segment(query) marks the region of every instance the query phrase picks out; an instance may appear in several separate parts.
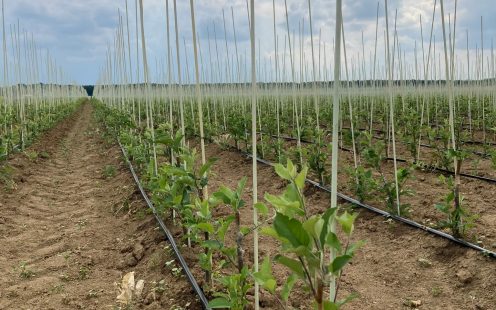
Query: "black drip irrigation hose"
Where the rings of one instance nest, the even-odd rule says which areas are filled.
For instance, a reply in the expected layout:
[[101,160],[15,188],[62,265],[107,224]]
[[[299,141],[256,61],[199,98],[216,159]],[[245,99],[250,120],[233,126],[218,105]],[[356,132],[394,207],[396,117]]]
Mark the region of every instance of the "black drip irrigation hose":
[[496,145],[496,142],[486,141],[487,142],[481,141],[464,141],[461,143],[466,144],[481,145],[485,145],[485,144],[489,145],[494,146]]
[[171,245],[174,252],[181,266],[183,271],[191,285],[198,297],[202,305],[203,309],[210,309],[208,305],[208,301],[203,292],[189,268],[177,245],[173,236],[168,229],[165,224],[160,217],[156,210],[142,186],[140,181],[127,155],[127,153],[123,147],[119,139],[117,141],[124,157],[128,165],[132,175],[139,190],[148,207],[151,209],[158,224],[161,229],[165,235]]
[[[489,158],[490,156],[490,155],[486,153],[473,150],[466,150],[471,153],[479,156],[485,158]],[[431,149],[435,149],[437,148],[433,146],[428,144],[423,144],[423,143],[419,146]]]
[[[489,154],[473,150],[466,150],[466,151],[484,158],[489,158],[490,156]],[[436,149],[436,147],[432,145],[428,144],[421,143],[420,146],[423,147],[431,149]],[[383,140],[383,137],[376,136],[372,137],[378,140]],[[464,141],[463,143],[465,143]]]
[[[468,178],[476,179],[484,181],[491,183],[496,183],[496,179],[487,177],[464,173],[459,173],[460,176]],[[442,168],[436,167],[437,166],[427,165],[422,163],[421,168],[422,167],[424,167],[429,170],[434,170],[447,174],[453,175],[455,174],[453,171]],[[405,163],[408,162],[407,160],[398,158],[397,157],[396,161]],[[395,159],[394,158],[388,157],[386,159],[391,161]],[[417,162],[413,162],[413,164],[421,164]]]
[[[397,221],[422,230],[435,235],[449,240],[458,244],[478,251],[492,258],[496,258],[496,252],[491,251],[470,242],[455,237],[447,233],[437,230],[414,221],[368,205],[348,196],[338,192],[337,196],[341,199],[372,212],[388,218],[391,218]],[[330,189],[321,185],[317,182],[309,179],[304,180],[315,187],[326,192],[331,193]],[[257,161],[269,166],[274,166],[274,163],[257,157]],[[252,155],[240,150],[236,150],[247,157],[252,158]]]
[[[496,142],[489,141],[483,142],[485,141],[469,140],[464,140],[466,141],[461,141],[462,144],[482,145],[489,145],[496,146]],[[384,130],[378,129],[373,129],[375,132],[384,134],[385,132]],[[364,128],[362,129],[358,129],[356,130],[363,131],[370,131],[370,129],[366,129]],[[342,127],[342,129],[346,129],[350,130],[352,128],[348,127]],[[382,137],[373,136],[375,137],[373,138],[381,138],[382,140]],[[441,138],[437,137],[434,139],[438,140]],[[421,145],[423,146],[430,147],[427,145]]]
[[[466,140],[468,141],[462,141],[462,144],[483,145],[485,144],[490,145],[496,145],[496,143],[492,142],[487,142],[485,143],[481,141],[470,141]],[[470,152],[481,157],[485,158],[489,158],[491,156],[490,155],[486,153],[473,150],[467,150]],[[435,147],[429,144],[427,144],[421,143],[420,146],[426,148],[435,149]],[[383,137],[378,136],[374,135],[373,138],[380,140],[383,140]],[[383,133],[385,132],[383,130],[375,129],[372,130],[375,131],[379,133]],[[367,131],[368,133],[369,129],[356,129],[359,131]],[[342,127],[342,129],[346,129],[350,130],[350,128],[348,127]]]
[[[496,183],[496,179],[488,177],[480,176],[475,175],[466,173],[460,173],[460,176],[468,178],[477,179],[483,181],[485,181],[491,183]],[[434,170],[447,174],[453,175],[456,174],[452,171],[434,166],[430,165],[427,165],[423,164],[424,167],[430,170]],[[286,136],[282,135],[278,137],[285,140],[298,140],[295,138],[290,136]],[[314,144],[314,142],[303,139],[300,139],[300,143],[301,142],[309,144]],[[352,150],[341,146],[338,148],[340,149],[347,152],[352,152]],[[409,161],[399,158],[397,158],[396,161],[405,163]],[[390,160],[395,160],[391,157],[387,157],[386,159],[392,161]],[[277,138],[275,134],[270,137]],[[416,163],[415,161],[414,164]]]

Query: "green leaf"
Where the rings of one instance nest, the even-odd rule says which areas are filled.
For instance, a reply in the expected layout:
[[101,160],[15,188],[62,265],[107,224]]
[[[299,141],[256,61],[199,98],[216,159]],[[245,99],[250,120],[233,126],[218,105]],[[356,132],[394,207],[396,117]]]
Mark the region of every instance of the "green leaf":
[[240,231],[242,235],[248,235],[246,234],[250,233],[251,229],[248,227],[242,226],[241,228],[240,226]]
[[235,217],[232,215],[230,215],[223,220],[219,220],[220,224],[220,227],[218,228],[217,235],[219,239],[223,241],[226,233],[229,228],[230,224],[234,221]]
[[199,216],[200,217],[204,219],[207,219],[211,217],[211,214],[209,206],[208,201],[201,201],[197,198],[195,202],[197,207],[199,210],[197,213]]
[[237,189],[236,192],[238,195],[239,196],[241,196],[245,187],[247,181],[247,177],[246,176],[242,178],[238,183]]
[[299,278],[304,278],[304,270],[302,265],[299,260],[292,259],[282,255],[278,255],[273,259],[279,263],[287,267],[296,274]]
[[341,243],[340,241],[336,234],[332,232],[329,232],[327,236],[326,243],[328,246],[332,248],[337,250],[339,253],[342,249]]
[[281,240],[280,236],[277,233],[274,228],[270,227],[262,227],[260,231],[261,233],[261,234],[275,238],[279,240]]
[[222,297],[219,297],[214,299],[209,302],[208,306],[213,309],[226,308],[231,308],[231,304],[227,299]]
[[340,223],[343,230],[348,236],[352,233],[354,226],[354,222],[355,220],[358,215],[358,213],[349,214],[346,210],[342,215],[337,217],[338,222]]
[[199,264],[202,269],[205,270],[211,271],[212,269],[212,263],[211,265],[212,259],[211,261],[212,255],[212,251],[208,251],[208,253],[207,254],[203,253],[200,253],[198,259],[199,257]]
[[207,241],[203,241],[203,246],[207,248],[214,249],[220,249],[222,246],[218,241],[214,240],[205,240]]
[[348,247],[345,254],[353,256],[355,251],[361,247],[366,244],[366,242],[362,240],[360,240],[354,243],[351,243]]
[[292,201],[288,200],[283,196],[277,196],[266,193],[264,197],[266,201],[270,203],[274,207],[278,213],[281,213],[291,218],[297,215],[304,215],[304,211],[300,207],[299,201]]
[[272,274],[272,269],[270,259],[267,255],[262,263],[258,272],[255,272],[253,275],[257,283],[263,286],[263,288],[270,292],[272,294],[274,293],[276,288],[276,284],[277,284]]
[[447,194],[446,198],[446,202],[449,203],[453,201],[454,201],[455,195],[453,191],[451,191]]
[[200,223],[196,225],[198,229],[209,233],[213,233],[214,232],[214,228],[212,224],[210,223]]
[[338,310],[339,308],[339,306],[332,302],[328,300],[324,300],[326,301],[323,301],[323,309],[326,310]]
[[289,295],[294,285],[298,279],[298,277],[295,273],[291,273],[293,274],[290,274],[282,288],[281,293],[281,297],[283,301],[287,301],[289,297]]
[[324,220],[318,215],[314,215],[307,220],[303,223],[303,227],[309,235],[316,239],[319,239],[324,224]]
[[331,267],[329,269],[332,273],[337,274],[352,258],[352,256],[350,255],[344,254],[346,255],[339,256],[335,258],[332,262],[329,267]]
[[289,171],[284,166],[280,164],[277,164],[274,166],[275,170],[275,171],[279,176],[280,177],[285,180],[291,180],[291,176]]
[[263,203],[259,202],[255,204],[254,207],[258,212],[259,213],[264,216],[267,216],[268,212],[269,211],[267,206]]
[[323,248],[325,243],[327,240],[327,232],[329,231],[331,223],[334,221],[334,215],[336,212],[338,208],[328,208],[324,214],[322,216],[322,220],[323,218],[324,222],[320,237],[320,243],[322,248]]
[[230,189],[224,186],[221,186],[218,191],[213,193],[212,196],[216,199],[221,201],[225,204],[231,204],[233,200],[234,202],[235,197],[234,196],[234,192]]
[[300,203],[299,200],[300,197],[298,188],[294,185],[293,184],[289,184],[286,188],[284,192],[283,196],[287,201],[291,201],[296,202],[299,204]]
[[308,234],[305,230],[302,225],[298,220],[290,218],[278,212],[274,221],[273,226],[278,235],[288,240],[294,248],[302,246],[307,247],[310,243],[310,238]]
[[295,181],[296,186],[302,191],[305,185],[305,182],[308,171],[308,167],[306,166],[304,166],[301,172],[296,176]]
[[212,165],[219,159],[217,158],[209,158],[207,162],[203,165],[201,167],[199,172],[199,176],[203,176],[205,174],[210,170]]
[[296,168],[291,160],[288,157],[287,162],[287,171],[289,172],[290,178],[291,179],[295,177],[297,172]]
[[354,299],[359,297],[358,293],[354,292],[355,293],[352,293],[347,296],[342,300],[337,301],[338,308],[339,307],[340,307]]
[[436,204],[435,207],[438,210],[446,214],[449,214],[450,212],[449,208],[450,209],[449,205],[440,204]]
[[264,288],[268,291],[273,294],[275,291],[277,283],[275,279],[269,279],[263,284],[263,288]]

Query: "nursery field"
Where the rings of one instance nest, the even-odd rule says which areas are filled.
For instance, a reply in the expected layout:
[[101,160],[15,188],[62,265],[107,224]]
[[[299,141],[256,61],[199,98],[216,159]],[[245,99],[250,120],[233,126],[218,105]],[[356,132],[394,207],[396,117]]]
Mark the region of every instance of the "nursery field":
[[[453,202],[454,172],[451,168],[449,151],[442,139],[444,127],[430,124],[415,132],[426,135],[411,146],[407,137],[414,122],[405,117],[397,126],[398,134],[396,149],[400,207],[396,203],[394,163],[387,137],[380,128],[383,123],[374,123],[373,134],[367,128],[350,132],[348,123],[342,121],[339,144],[338,184],[340,219],[353,213],[353,236],[346,237],[346,225],[335,236],[346,240],[346,245],[361,244],[350,264],[340,276],[339,299],[356,294],[356,298],[346,304],[346,308],[392,309],[426,307],[430,309],[489,308],[495,297],[490,288],[495,271],[494,262],[496,213],[492,210],[495,181],[491,155],[490,136],[485,144],[475,142],[480,131],[474,129],[473,138],[467,130],[463,143],[464,160],[459,178],[462,187],[463,207],[458,224],[454,225]],[[170,131],[168,110],[161,112],[158,106],[154,115],[156,144],[154,151],[150,133],[138,136],[135,130],[122,129],[122,124],[132,124],[132,112],[106,112],[106,123],[112,128],[121,127],[120,141],[134,165],[157,210],[175,233],[176,239],[184,242],[182,253],[196,278],[207,294],[222,287],[205,276],[226,278],[227,267],[242,257],[243,263],[252,266],[254,246],[251,240],[253,213],[247,206],[253,205],[251,179],[242,179],[252,171],[252,148],[250,134],[246,131],[251,121],[246,105],[238,101],[229,106],[215,105],[216,100],[230,100],[213,95],[203,113],[205,120],[204,146],[206,165],[199,164],[202,146],[200,136],[194,129],[194,112],[195,106],[185,99],[185,138]],[[275,233],[279,213],[292,214],[299,212],[298,205],[304,204],[306,223],[329,210],[331,170],[330,137],[323,125],[318,131],[312,118],[315,114],[310,98],[301,107],[302,119],[310,124],[302,126],[300,136],[293,127],[292,102],[279,101],[284,112],[279,117],[280,132],[274,126],[277,99],[264,94],[268,106],[260,106],[260,125],[257,129],[257,199],[265,203],[256,206],[262,225],[258,248],[260,257],[271,257],[276,261],[283,260],[281,254],[288,250],[279,245],[286,240]],[[308,293],[304,285],[296,283],[284,304],[267,288],[260,293],[260,305],[264,308],[286,308],[311,309],[312,305],[306,305],[301,302]],[[271,267],[270,276],[285,289],[284,279],[291,279],[291,273],[299,269],[285,260]],[[292,169],[303,172],[310,183],[299,188],[286,173]],[[197,198],[194,205],[185,195],[185,188],[201,198],[206,184],[211,195],[207,203]],[[380,97],[359,97],[355,100],[376,100],[376,118],[384,118],[380,111]],[[293,200],[292,181],[303,201],[298,203]],[[353,125],[366,127],[369,120],[365,119]],[[323,123],[327,116],[323,107],[319,118]],[[406,97],[405,109],[415,101]],[[247,290],[246,299],[252,301],[252,290]],[[463,298],[468,290],[472,299]],[[401,96],[396,103],[401,110]],[[276,209],[271,216],[269,205]],[[208,171],[208,177],[203,176],[201,171]],[[180,129],[182,125],[178,122],[173,125]],[[429,129],[437,133],[429,135]],[[223,127],[224,116],[227,126]]]
[[[96,84],[83,87],[71,81],[50,53],[39,48],[33,35],[21,30],[20,24],[5,26],[5,8],[2,0],[3,76],[0,92],[0,269],[4,277],[0,292],[0,309],[235,309],[332,310],[345,309],[494,309],[496,300],[496,60],[491,39],[492,27],[480,16],[477,36],[458,28],[474,26],[466,5],[460,10],[457,0],[425,0],[412,12],[401,1],[391,2],[407,12],[395,12],[388,0],[379,3],[369,20],[358,22],[351,1],[336,0],[326,6],[332,14],[323,16],[322,1],[255,0],[218,2],[164,0],[159,13],[153,3],[126,0],[116,5],[117,15]],[[146,29],[158,16],[166,21],[160,28]],[[357,36],[357,27],[366,27]]]
[[[26,309],[34,307],[53,309],[83,307],[93,309],[116,304],[116,290],[113,283],[119,282],[122,274],[134,271],[136,278],[146,280],[145,290],[134,306],[145,309],[183,307],[201,307],[178,263],[174,262],[174,254],[156,226],[133,182],[119,148],[111,138],[103,136],[105,130],[96,120],[104,114],[94,111],[102,108],[101,104],[85,102],[79,105],[68,117],[42,136],[22,154],[17,154],[8,160],[13,189],[4,189],[0,201],[2,208],[2,246],[5,250],[1,265],[6,276],[5,289],[0,298],[2,308],[8,309],[22,303]],[[355,293],[359,296],[345,306],[349,309],[362,309],[364,303],[370,309],[389,309],[410,308],[417,302],[430,309],[490,309],[494,299],[494,259],[420,230],[340,201],[341,210],[358,213],[352,238],[353,242],[360,240],[365,242],[343,274],[339,296]],[[217,158],[211,169],[208,184],[213,193],[225,187],[235,188],[242,176],[251,174],[251,161],[243,150],[239,151],[232,144],[210,142],[205,145],[207,158]],[[415,194],[407,198],[413,208],[409,218],[434,225],[444,218],[435,212],[433,205],[441,194],[436,191],[438,173],[416,169],[406,186],[415,192],[423,190],[422,198]],[[484,195],[493,185],[481,180],[468,180],[465,184],[468,201],[482,201],[469,210],[480,215],[470,236],[483,237],[481,246],[494,244],[495,230],[489,203],[483,201],[495,201],[490,194]],[[202,248],[196,245],[197,239],[188,248],[187,236],[194,238],[192,233],[186,234],[178,221],[164,215],[164,221],[180,245],[181,252],[201,286],[207,287],[201,266]],[[270,166],[261,164],[258,172],[259,200],[264,201],[264,193],[282,194],[286,184]],[[312,214],[324,213],[328,208],[330,194],[307,185],[304,192],[308,212]],[[252,203],[250,187],[252,183],[248,180],[242,198],[246,205],[240,212],[240,225],[250,227],[252,212],[248,207]],[[278,255],[278,242],[269,236],[260,236],[259,252],[261,257]],[[302,285],[296,284],[288,301],[291,307],[305,309],[303,302],[307,295]],[[263,292],[260,297],[261,308],[278,309],[278,303],[270,293]],[[220,220],[229,217],[232,211],[227,205],[212,208],[212,218]],[[139,163],[139,152],[126,134],[120,139],[132,157]],[[244,258],[249,265],[253,258],[253,244],[248,238],[242,242]],[[353,197],[353,186],[348,185],[350,176],[343,172],[339,190]],[[272,271],[277,280],[289,276],[287,268],[275,265]],[[225,236],[226,247],[235,245],[236,233],[231,227]],[[342,152],[340,162],[342,168],[354,164],[349,152]],[[187,141],[190,149],[200,148],[199,138],[193,137]],[[371,199],[371,204],[386,210],[381,199]],[[160,198],[151,194],[157,207],[162,206]],[[214,264],[223,260],[218,253],[213,259]],[[253,300],[253,291],[247,291],[247,300]],[[142,177],[146,177],[146,167],[142,166]],[[112,118],[113,113],[105,113],[105,118]],[[158,157],[165,161],[165,151]],[[467,291],[473,298],[465,298]],[[384,168],[392,167],[386,161]]]

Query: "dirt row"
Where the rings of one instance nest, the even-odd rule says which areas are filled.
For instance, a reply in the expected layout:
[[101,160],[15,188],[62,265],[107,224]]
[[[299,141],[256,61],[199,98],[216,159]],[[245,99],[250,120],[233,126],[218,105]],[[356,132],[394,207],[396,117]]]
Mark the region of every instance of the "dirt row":
[[175,261],[167,242],[156,227],[154,218],[148,213],[144,203],[136,193],[134,184],[117,146],[105,143],[101,137],[101,130],[92,117],[93,107],[85,103],[78,111],[39,139],[28,151],[32,155],[17,154],[6,163],[13,168],[12,182],[8,188],[0,183],[0,270],[2,277],[0,288],[0,309],[124,309],[124,305],[118,303],[119,286],[125,273],[134,272],[135,284],[140,280],[144,280],[144,288],[140,296],[133,295],[131,309],[195,309],[199,308],[189,285]]

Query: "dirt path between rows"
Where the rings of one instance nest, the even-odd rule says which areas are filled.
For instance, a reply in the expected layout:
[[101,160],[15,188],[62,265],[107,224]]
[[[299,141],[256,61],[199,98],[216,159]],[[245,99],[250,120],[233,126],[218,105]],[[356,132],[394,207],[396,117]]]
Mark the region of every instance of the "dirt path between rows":
[[33,160],[22,154],[18,154],[7,163],[14,168],[15,189],[0,189],[0,271],[2,275],[0,286],[0,309],[116,309],[117,286],[126,272],[135,271],[136,280],[145,279],[145,288],[141,298],[137,299],[133,308],[160,309],[177,309],[196,308],[196,304],[188,284],[175,263],[168,247],[140,198],[135,192],[134,184],[122,161],[118,148],[105,144],[92,116],[93,108],[90,104],[84,104],[76,113],[50,131],[30,148],[31,152],[47,153]]

